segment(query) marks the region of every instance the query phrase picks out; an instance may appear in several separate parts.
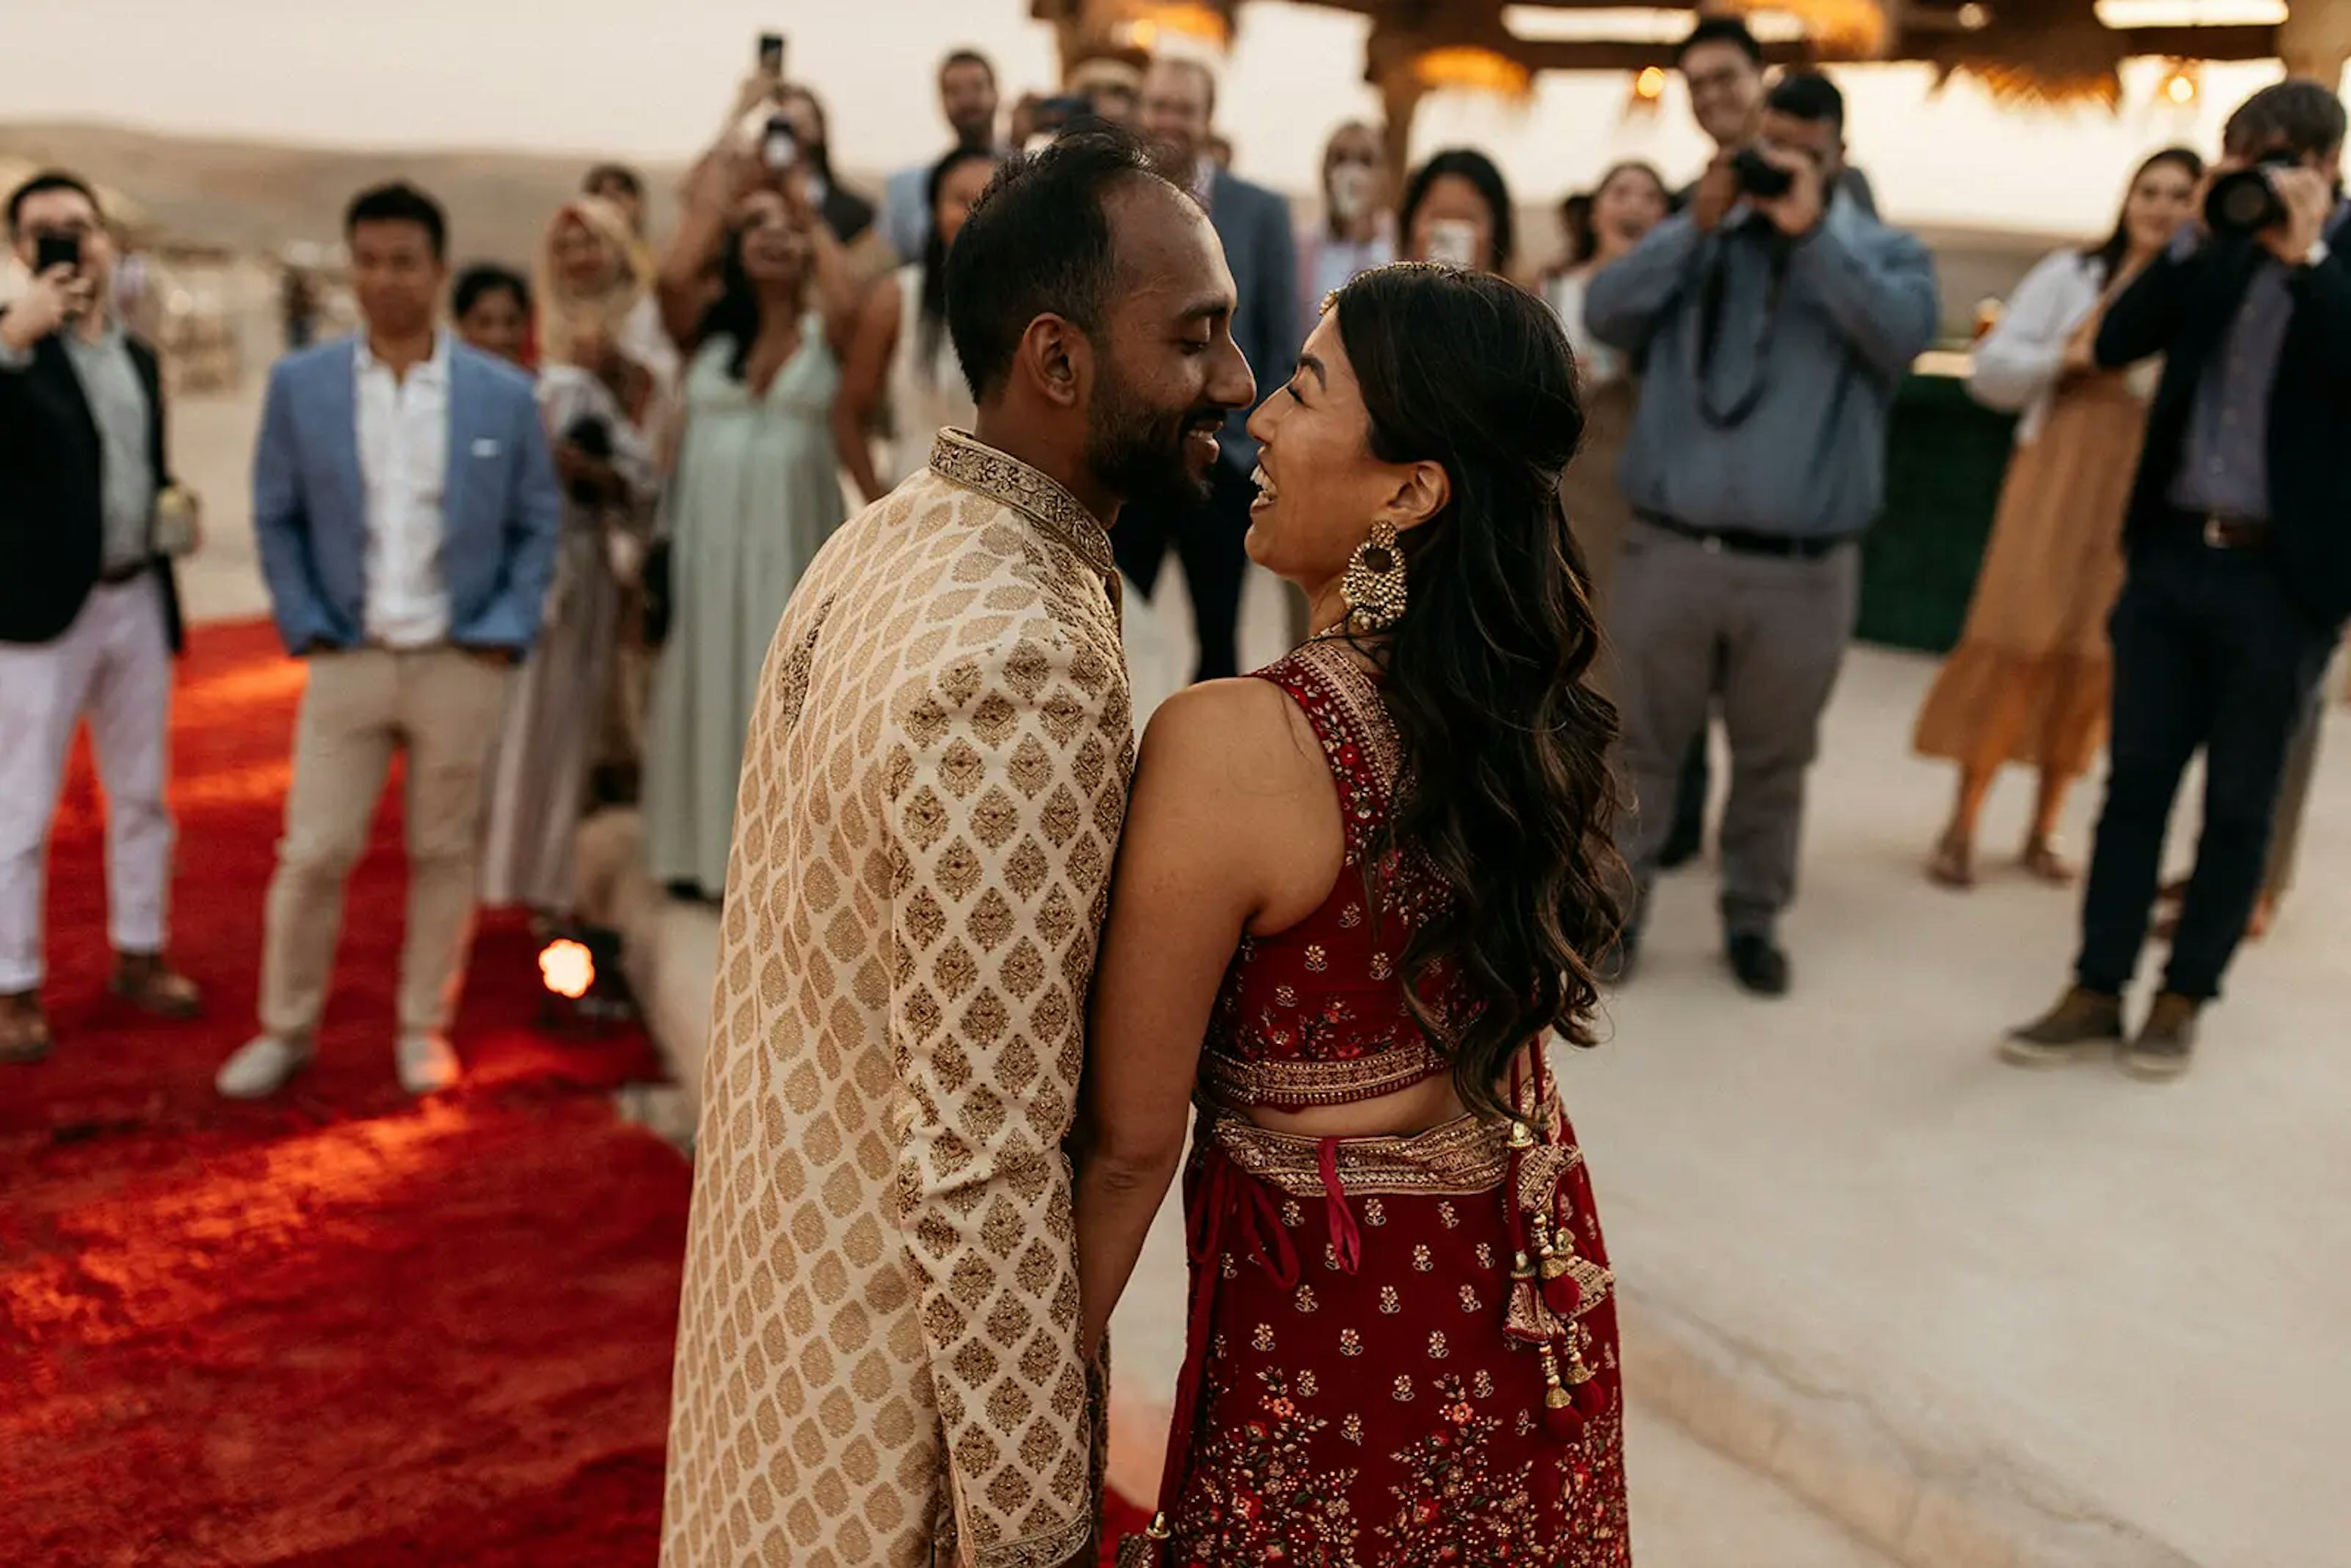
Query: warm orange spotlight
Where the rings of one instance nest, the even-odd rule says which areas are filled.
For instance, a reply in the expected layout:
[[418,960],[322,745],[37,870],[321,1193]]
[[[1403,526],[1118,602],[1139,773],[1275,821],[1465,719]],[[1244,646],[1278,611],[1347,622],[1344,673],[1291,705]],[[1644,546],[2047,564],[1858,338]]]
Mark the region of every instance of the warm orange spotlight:
[[588,946],[567,938],[549,943],[539,954],[538,966],[544,986],[549,992],[576,1001],[585,996],[596,982],[595,962]]

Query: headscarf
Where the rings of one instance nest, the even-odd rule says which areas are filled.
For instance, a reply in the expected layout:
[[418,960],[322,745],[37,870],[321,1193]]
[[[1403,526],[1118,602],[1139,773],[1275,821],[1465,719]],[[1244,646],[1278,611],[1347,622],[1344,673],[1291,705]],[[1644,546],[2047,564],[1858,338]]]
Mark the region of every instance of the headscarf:
[[[570,362],[575,340],[589,329],[601,329],[608,341],[618,343],[630,316],[643,297],[644,281],[637,267],[633,235],[620,207],[602,198],[583,195],[571,199],[555,212],[542,240],[537,271],[537,340],[541,362],[552,365]],[[599,294],[583,294],[573,289],[557,262],[557,244],[567,225],[579,223],[606,250],[611,263],[611,283]]]

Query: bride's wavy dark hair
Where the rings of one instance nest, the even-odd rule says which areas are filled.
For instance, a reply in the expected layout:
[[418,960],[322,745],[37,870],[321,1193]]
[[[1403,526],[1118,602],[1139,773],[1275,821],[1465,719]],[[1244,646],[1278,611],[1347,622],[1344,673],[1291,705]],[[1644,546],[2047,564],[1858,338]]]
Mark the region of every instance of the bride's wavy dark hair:
[[1401,536],[1409,605],[1388,635],[1364,643],[1383,669],[1384,699],[1402,736],[1403,774],[1389,828],[1394,849],[1433,868],[1451,895],[1408,942],[1403,977],[1420,1023],[1447,1057],[1464,1103],[1491,1112],[1514,1054],[1552,1028],[1577,1045],[1593,1044],[1594,960],[1618,936],[1620,870],[1611,841],[1618,797],[1608,760],[1617,713],[1588,681],[1601,642],[1587,572],[1560,497],[1560,481],[1584,429],[1573,353],[1552,310],[1510,283],[1487,275],[1408,265],[1368,272],[1336,293],[1337,325],[1369,414],[1368,448],[1385,463],[1439,462],[1451,483],[1445,509]]

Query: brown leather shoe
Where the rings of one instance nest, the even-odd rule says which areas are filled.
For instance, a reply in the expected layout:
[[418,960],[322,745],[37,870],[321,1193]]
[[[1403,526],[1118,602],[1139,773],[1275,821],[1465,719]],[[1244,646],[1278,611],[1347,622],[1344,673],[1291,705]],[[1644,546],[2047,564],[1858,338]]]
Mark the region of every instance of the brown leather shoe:
[[2019,1065],[2049,1066],[2073,1059],[2084,1046],[2117,1044],[2125,1038],[2120,998],[2074,986],[2043,1018],[2009,1032],[1998,1049],[2002,1059]]
[[54,1042],[36,990],[0,996],[0,1064],[28,1064],[41,1061],[50,1053]]
[[172,969],[162,954],[135,954],[119,953],[117,967],[109,986],[110,993],[148,1014],[171,1019],[192,1019],[201,1012],[201,992],[193,981]]
[[2150,1081],[2167,1081],[2183,1074],[2190,1066],[2201,1003],[2192,998],[2167,991],[2158,996],[2137,1038],[2120,1054],[2121,1066],[2132,1076]]

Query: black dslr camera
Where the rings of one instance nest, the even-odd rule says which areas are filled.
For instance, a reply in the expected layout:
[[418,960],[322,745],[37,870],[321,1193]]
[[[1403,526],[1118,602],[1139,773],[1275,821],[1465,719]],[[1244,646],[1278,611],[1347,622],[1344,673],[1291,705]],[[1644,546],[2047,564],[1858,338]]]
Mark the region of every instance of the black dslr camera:
[[2293,153],[2282,151],[2265,153],[2253,167],[2231,172],[2214,180],[2204,204],[2207,227],[2218,235],[2251,235],[2286,221],[2289,214],[2272,181],[2270,171],[2294,168],[2299,162]]
[[1740,149],[1732,156],[1731,163],[1738,189],[1743,194],[1767,201],[1785,196],[1795,183],[1792,173],[1765,158],[1758,148],[1750,145]]

